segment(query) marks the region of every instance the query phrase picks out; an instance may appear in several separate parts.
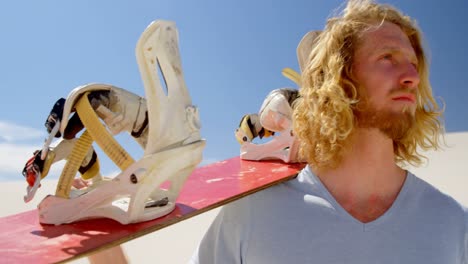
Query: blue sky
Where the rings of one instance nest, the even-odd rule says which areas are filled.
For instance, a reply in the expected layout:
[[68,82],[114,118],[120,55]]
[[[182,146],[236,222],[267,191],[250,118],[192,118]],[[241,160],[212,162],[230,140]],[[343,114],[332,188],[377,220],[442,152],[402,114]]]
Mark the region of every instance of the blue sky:
[[[257,111],[266,95],[271,89],[296,86],[281,75],[281,69],[288,66],[297,69],[296,46],[303,35],[309,30],[322,29],[326,19],[333,10],[342,5],[342,1],[327,0],[281,1],[175,1],[171,0],[133,1],[88,0],[84,1],[3,1],[0,5],[0,78],[3,94],[0,98],[0,180],[22,179],[21,168],[34,149],[39,149],[46,134],[43,124],[52,105],[58,98],[66,96],[74,87],[91,82],[98,82],[116,85],[143,96],[144,91],[134,53],[134,49],[139,36],[151,21],[161,19],[176,21],[179,31],[181,53],[186,82],[194,104],[200,108],[203,136],[207,141],[204,157],[204,164],[238,155],[239,146],[233,134],[243,114]],[[425,34],[431,61],[431,79],[435,95],[442,97],[446,104],[445,124],[448,132],[468,131],[466,103],[468,99],[468,76],[465,63],[468,57],[465,50],[468,32],[465,21],[468,2],[461,0],[442,1],[408,0],[387,1],[415,18]],[[143,153],[129,137],[119,136],[121,143],[137,158]],[[113,173],[116,168],[102,157],[104,174]],[[58,168],[53,170],[50,177],[58,177]]]

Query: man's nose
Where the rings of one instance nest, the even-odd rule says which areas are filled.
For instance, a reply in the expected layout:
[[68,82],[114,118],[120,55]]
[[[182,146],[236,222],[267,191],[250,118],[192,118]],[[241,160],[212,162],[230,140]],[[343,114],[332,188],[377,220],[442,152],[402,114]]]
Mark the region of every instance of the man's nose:
[[407,62],[403,68],[400,80],[400,84],[405,87],[414,89],[418,87],[420,80],[420,79],[417,67],[414,64]]

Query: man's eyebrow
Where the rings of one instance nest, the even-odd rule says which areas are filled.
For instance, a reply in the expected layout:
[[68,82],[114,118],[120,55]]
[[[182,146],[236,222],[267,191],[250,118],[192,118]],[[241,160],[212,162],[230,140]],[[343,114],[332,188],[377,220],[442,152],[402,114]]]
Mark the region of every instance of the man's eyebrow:
[[398,53],[409,56],[410,60],[417,63],[418,61],[418,59],[414,51],[407,50],[400,47],[392,46],[384,46],[379,48],[378,48],[373,51],[373,54],[383,53],[387,52],[392,53]]

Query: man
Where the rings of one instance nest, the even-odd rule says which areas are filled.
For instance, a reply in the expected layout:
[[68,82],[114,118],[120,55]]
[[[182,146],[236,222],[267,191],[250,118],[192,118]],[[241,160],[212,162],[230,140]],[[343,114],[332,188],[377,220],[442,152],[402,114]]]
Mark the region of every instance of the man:
[[442,112],[433,98],[428,77],[428,67],[424,50],[421,43],[421,34],[411,19],[392,7],[371,2],[351,0],[341,16],[331,18],[315,43],[302,76],[301,96],[295,104],[293,116],[294,130],[301,143],[300,153],[309,165],[293,180],[242,199],[223,208],[206,234],[192,259],[194,263],[467,263],[467,211],[453,199],[402,168],[406,164],[418,165],[423,157],[416,149],[437,149],[443,129],[438,119]]

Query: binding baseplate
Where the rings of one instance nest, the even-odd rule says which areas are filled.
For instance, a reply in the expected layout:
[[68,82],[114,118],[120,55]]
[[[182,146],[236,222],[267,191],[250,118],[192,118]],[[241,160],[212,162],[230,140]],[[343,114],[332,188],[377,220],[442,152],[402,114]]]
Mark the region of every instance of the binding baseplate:
[[[111,218],[123,224],[134,223],[154,219],[170,213],[175,207],[175,201],[186,179],[201,160],[205,142],[200,135],[200,122],[197,108],[192,105],[190,96],[184,82],[178,45],[178,33],[174,23],[166,21],[155,21],[143,32],[136,46],[136,55],[145,90],[148,121],[147,141],[145,140],[143,157],[136,161],[119,145],[99,120],[91,105],[88,96],[90,92],[114,90],[119,88],[103,84],[91,84],[76,88],[68,95],[63,112],[63,119],[60,125],[60,131],[63,135],[70,115],[75,109],[86,129],[76,142],[60,178],[55,195],[48,195],[38,206],[41,223],[56,225],[94,218]],[[71,192],[71,183],[85,155],[94,141],[121,168],[121,173],[111,180],[103,180],[79,192]],[[158,67],[164,79],[158,77]],[[161,83],[165,82],[165,89]]]

